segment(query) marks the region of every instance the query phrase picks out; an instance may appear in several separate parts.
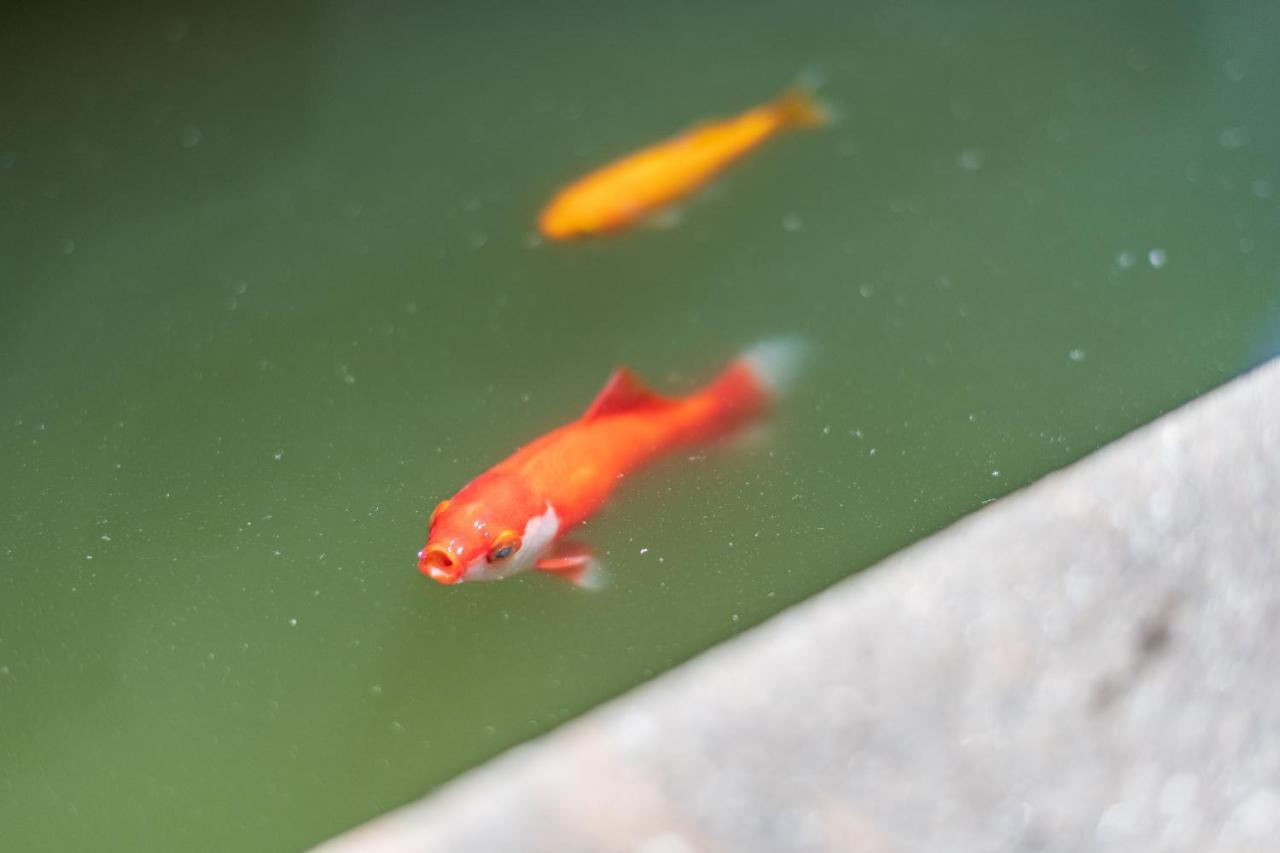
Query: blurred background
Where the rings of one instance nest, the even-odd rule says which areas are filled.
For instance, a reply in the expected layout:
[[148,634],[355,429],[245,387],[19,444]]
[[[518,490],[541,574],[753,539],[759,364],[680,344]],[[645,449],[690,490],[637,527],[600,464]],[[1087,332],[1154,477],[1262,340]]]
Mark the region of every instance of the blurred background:
[[[298,849],[388,809],[650,677],[1280,352],[1279,11],[1269,2],[936,3],[473,3],[234,6],[22,4],[7,8],[0,31],[0,761],[0,825],[14,850]],[[608,565],[609,587],[591,595],[541,576],[445,590],[414,568],[430,508],[523,442],[579,414],[616,363],[630,364],[662,390],[690,390],[748,344],[785,332],[815,344],[813,367],[761,443],[678,456],[632,479],[584,532]],[[742,111],[814,72],[841,118],[831,127],[771,142],[686,204],[680,225],[565,245],[542,242],[533,223],[548,197],[587,170],[701,121]]]

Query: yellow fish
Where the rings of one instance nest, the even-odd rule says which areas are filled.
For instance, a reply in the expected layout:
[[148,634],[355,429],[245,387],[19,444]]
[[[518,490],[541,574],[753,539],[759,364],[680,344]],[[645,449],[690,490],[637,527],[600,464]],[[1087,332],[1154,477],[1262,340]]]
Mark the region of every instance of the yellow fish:
[[828,112],[805,88],[794,87],[773,100],[728,119],[705,122],[680,135],[632,153],[589,174],[560,191],[542,211],[538,224],[542,234],[551,239],[565,239],[621,230],[702,186],[732,163],[782,131],[820,126],[828,122]]

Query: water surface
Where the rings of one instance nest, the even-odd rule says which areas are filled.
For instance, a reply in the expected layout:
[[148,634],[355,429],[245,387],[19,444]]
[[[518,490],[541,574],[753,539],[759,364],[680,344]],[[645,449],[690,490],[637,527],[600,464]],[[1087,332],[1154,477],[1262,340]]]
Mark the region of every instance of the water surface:
[[[726,638],[1225,380],[1275,350],[1280,336],[1280,107],[1274,97],[1280,20],[1268,3],[978,3],[452,4],[377,10],[341,3],[207,15],[156,9],[129,15],[67,5],[16,18],[0,38],[0,583],[0,820],[8,847],[26,850],[294,850],[389,808]],[[431,506],[513,448],[583,410],[614,364],[628,363],[666,390],[690,390],[746,344],[782,332],[810,338],[818,358],[762,444],[685,454],[633,478],[584,533],[607,559],[611,585],[594,595],[541,576],[445,590],[420,578],[413,564]],[[681,226],[572,245],[541,245],[532,234],[538,206],[581,171],[698,120],[748,107],[815,67],[844,117],[830,130],[778,140],[687,205]]]

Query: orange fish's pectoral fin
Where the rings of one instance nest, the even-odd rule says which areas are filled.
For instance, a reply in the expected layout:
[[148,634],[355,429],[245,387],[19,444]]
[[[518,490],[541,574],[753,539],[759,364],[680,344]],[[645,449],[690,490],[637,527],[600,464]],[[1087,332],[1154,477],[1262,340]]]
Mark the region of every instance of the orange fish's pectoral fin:
[[600,589],[604,584],[604,574],[599,562],[589,547],[579,543],[563,542],[557,544],[553,553],[536,564],[538,570],[563,578],[584,589]]
[[645,217],[642,222],[646,227],[660,231],[671,230],[681,225],[685,217],[684,209],[676,207],[664,207]]
[[629,411],[639,408],[666,403],[665,399],[647,387],[635,373],[626,367],[620,367],[615,370],[583,416],[583,420],[589,420],[606,415]]

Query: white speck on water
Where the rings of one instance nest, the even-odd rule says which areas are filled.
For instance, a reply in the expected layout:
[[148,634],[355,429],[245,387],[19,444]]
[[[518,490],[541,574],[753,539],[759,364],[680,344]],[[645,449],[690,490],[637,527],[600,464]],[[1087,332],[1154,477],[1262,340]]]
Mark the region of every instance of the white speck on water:
[[295,617],[288,619],[288,623],[290,627],[297,627],[299,620]]
[[284,452],[282,449],[276,451],[272,454],[272,458],[276,461],[281,461],[284,456]]
[[369,693],[376,696],[383,694],[383,686],[380,684],[372,684],[369,689]]
[[795,213],[787,213],[782,217],[781,224],[784,231],[791,232],[799,232],[804,226],[803,221],[799,215]]
[[350,385],[355,383],[356,379],[346,364],[339,364],[337,372],[340,378],[344,383]]
[[733,622],[738,622],[740,619],[740,615],[736,613],[732,614],[731,618]]
[[1084,360],[1086,356],[1086,354],[1084,350],[1080,348],[1073,348],[1068,354],[1069,359],[1073,362],[1080,362]]
[[859,286],[859,294],[864,298],[871,298],[874,294],[874,288],[869,284],[863,284]]
[[393,734],[403,734],[405,731],[405,725],[399,721],[392,721],[389,728]]
[[1001,471],[998,469],[993,469],[991,472],[991,476],[994,478],[998,478],[1001,477]]
[[94,558],[92,554],[86,554],[85,557],[86,560],[93,560]]
[[1223,128],[1218,135],[1218,142],[1224,149],[1231,150],[1236,150],[1241,148],[1248,144],[1248,137],[1246,132],[1243,128],[1237,127]]
[[649,548],[645,547],[643,547],[639,549],[639,554],[642,555],[647,554],[649,550]]
[[981,169],[985,162],[985,156],[982,151],[975,149],[966,149],[957,154],[956,161],[960,168],[967,171],[976,171]]
[[76,249],[76,245],[75,241],[69,238],[64,238],[58,242],[58,251],[62,254],[68,256],[74,253]]
[[831,432],[831,425],[825,425],[822,429],[822,435],[829,435]]
[[1153,269],[1162,269],[1167,263],[1167,254],[1163,249],[1157,248],[1152,248],[1148,253],[1148,262]]
[[869,449],[869,450],[868,456],[872,456],[876,455],[878,449],[873,447]]
[[189,149],[193,148],[199,145],[203,138],[203,132],[198,126],[192,125],[186,125],[179,131],[179,139],[182,147]]
[[107,534],[104,534],[100,536],[100,540],[108,542],[112,541],[111,536]]
[[1124,250],[1117,255],[1116,264],[1123,269],[1128,269],[1133,267],[1137,262],[1137,256],[1135,252],[1128,250]]

